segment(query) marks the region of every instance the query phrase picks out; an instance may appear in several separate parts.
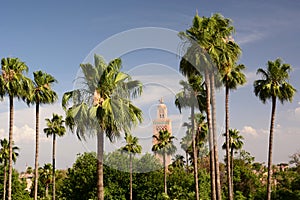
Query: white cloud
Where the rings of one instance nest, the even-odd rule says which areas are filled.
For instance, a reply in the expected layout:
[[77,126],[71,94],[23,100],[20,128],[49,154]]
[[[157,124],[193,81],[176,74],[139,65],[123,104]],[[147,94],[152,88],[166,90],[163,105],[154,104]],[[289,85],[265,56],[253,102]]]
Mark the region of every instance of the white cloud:
[[246,84],[241,87],[245,86],[252,85],[255,80],[257,79],[256,72],[255,71],[251,71],[249,72],[245,72],[246,80],[247,80]]
[[261,32],[257,31],[252,31],[254,30],[244,33],[238,33],[237,36],[236,40],[238,44],[242,45],[245,44],[250,43],[263,39],[265,36],[265,34]]
[[[297,107],[294,111],[296,119],[300,119],[300,107]],[[299,101],[298,104],[300,103]]]
[[5,131],[2,127],[0,130],[0,136],[1,138],[5,137]]
[[254,136],[255,137],[259,136],[258,135],[256,129],[252,128],[254,127],[248,126],[244,126],[242,130],[241,129],[241,133],[242,133]]
[[[13,127],[14,131],[14,140],[15,144],[33,143],[35,142],[35,129],[26,124],[24,126],[20,127],[15,126]],[[50,139],[47,138],[43,132],[41,133],[40,131],[40,142],[46,142],[50,140]]]

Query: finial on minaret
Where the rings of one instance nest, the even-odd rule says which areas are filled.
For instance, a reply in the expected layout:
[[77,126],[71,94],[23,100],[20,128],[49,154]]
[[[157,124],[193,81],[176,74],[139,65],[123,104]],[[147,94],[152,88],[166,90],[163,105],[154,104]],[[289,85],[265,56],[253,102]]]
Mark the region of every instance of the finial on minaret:
[[196,15],[198,15],[198,9],[196,9]]
[[162,104],[164,103],[163,98],[162,96],[159,101],[161,105]]

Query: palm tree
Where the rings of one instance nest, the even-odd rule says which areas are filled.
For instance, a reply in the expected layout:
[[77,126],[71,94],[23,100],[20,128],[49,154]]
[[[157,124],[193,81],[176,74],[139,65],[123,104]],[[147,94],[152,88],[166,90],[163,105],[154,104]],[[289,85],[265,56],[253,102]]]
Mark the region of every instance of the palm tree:
[[131,135],[132,134],[125,133],[125,135],[126,145],[120,149],[123,151],[125,151],[129,153],[130,163],[130,200],[132,200],[132,192],[133,194],[132,187],[132,155],[135,155],[137,153],[141,153],[142,149],[142,146],[138,144],[138,138]]
[[57,99],[57,94],[51,89],[51,85],[55,82],[57,82],[54,77],[49,74],[45,73],[41,71],[37,71],[33,73],[34,77],[34,83],[33,81],[34,86],[31,91],[30,94],[29,98],[27,99],[27,103],[30,104],[36,104],[36,137],[35,158],[35,179],[34,184],[35,182],[34,189],[35,187],[34,194],[34,199],[37,200],[38,182],[38,166],[39,144],[39,110],[40,104],[45,104],[54,103]]
[[[235,149],[236,150],[238,150],[242,148],[243,144],[244,144],[242,140],[244,139],[242,135],[240,135],[238,130],[236,129],[229,129],[229,135],[230,141],[229,139],[230,154],[230,158],[229,156],[230,162],[231,172],[231,176],[233,179],[233,163],[234,157],[233,157]],[[222,147],[222,148],[226,150],[227,148],[227,143],[225,142]],[[231,179],[232,191],[233,189],[233,180]],[[226,136],[226,133],[222,134],[225,136]],[[228,162],[227,160],[226,162]],[[228,157],[227,158],[228,160]]]
[[267,100],[271,100],[272,104],[271,118],[270,129],[269,142],[268,165],[268,169],[267,192],[267,199],[270,200],[271,198],[271,181],[272,173],[271,166],[272,168],[273,140],[275,118],[276,104],[277,98],[283,105],[284,101],[289,101],[291,102],[296,91],[296,89],[288,82],[289,78],[289,72],[293,69],[290,65],[282,62],[279,58],[274,61],[268,61],[266,70],[259,68],[256,73],[262,75],[262,79],[254,81],[254,91],[255,95],[259,97],[260,100],[265,104]]
[[48,137],[52,135],[53,139],[53,147],[52,162],[53,160],[52,167],[52,177],[53,175],[52,182],[52,199],[55,200],[55,165],[56,141],[56,136],[57,136],[61,137],[65,135],[66,131],[66,130],[63,124],[64,122],[63,117],[53,113],[53,115],[52,119],[48,119],[47,117],[46,122],[47,128],[44,128],[44,132],[47,136]]
[[171,135],[171,133],[166,130],[161,130],[160,132],[159,130],[159,135],[153,135],[153,137],[155,141],[155,143],[152,148],[153,149],[151,150],[160,155],[162,155],[163,159],[164,173],[164,192],[167,196],[167,167],[169,166],[166,166],[166,156],[174,154],[176,151],[176,147],[173,143],[173,140],[175,137]]
[[41,181],[45,186],[45,197],[48,198],[49,185],[51,182],[54,176],[52,176],[52,171],[53,169],[50,163],[46,164],[44,164],[44,166],[39,168]]
[[219,14],[215,14],[209,18],[203,17],[199,17],[197,13],[193,20],[193,24],[187,31],[179,33],[181,37],[189,45],[183,57],[185,61],[182,63],[185,63],[187,67],[182,69],[185,75],[196,73],[204,73],[206,90],[207,93],[206,98],[206,102],[207,106],[206,109],[209,132],[210,134],[209,143],[211,151],[210,159],[211,173],[211,184],[212,200],[221,199],[221,192],[220,177],[217,146],[216,113],[216,109],[215,90],[216,82],[219,78],[218,69],[218,64],[221,59],[222,61],[222,53],[224,50],[223,43],[224,45],[224,38],[229,38],[235,28],[231,25],[231,20],[226,18]]
[[[191,108],[191,126],[188,130],[191,134],[193,154],[193,160],[195,161],[197,160],[196,151],[197,153],[195,137],[196,139],[195,130],[195,108],[199,108],[200,112],[201,111],[205,109],[205,107],[202,102],[205,97],[205,93],[202,83],[201,85],[202,80],[202,76],[200,74],[196,74],[194,75],[190,74],[188,77],[188,82],[182,81],[180,81],[180,85],[183,87],[181,91],[177,94],[176,95],[175,104],[178,108],[181,113],[182,108],[189,107]],[[194,174],[195,189],[196,199],[198,200],[199,198],[198,174],[198,169],[197,162],[193,162]],[[183,67],[184,69],[188,63],[181,63],[180,66],[184,73]],[[182,62],[184,61],[183,59]]]
[[[4,169],[4,174],[3,191],[3,199],[6,199],[6,192],[7,174],[7,163],[9,159],[9,143],[7,139],[5,138],[0,140],[1,147],[0,152],[0,163],[3,163]],[[17,146],[13,146],[12,149],[13,149],[12,154],[12,159],[14,163],[15,163],[18,156],[19,155],[17,151],[19,151],[19,148]]]
[[[80,139],[85,139],[88,133],[96,133],[97,137],[97,174],[98,178],[97,187],[97,196],[99,200],[104,200],[103,170],[103,160],[104,132],[111,142],[112,141],[120,136],[121,132],[130,132],[131,127],[142,121],[142,112],[140,109],[133,105],[130,99],[139,96],[142,91],[142,85],[140,81],[132,80],[129,75],[120,71],[122,65],[121,63],[121,59],[114,59],[107,64],[102,57],[96,55],[94,56],[95,66],[91,64],[80,64],[83,76],[81,78],[83,87],[64,94],[62,104],[66,112],[66,124],[71,130],[75,132]],[[67,103],[72,100],[73,105],[67,109]]]
[[192,139],[189,128],[186,132],[186,134],[181,140],[180,145],[181,143],[181,148],[184,150],[186,155],[185,154],[186,159],[185,157],[186,162],[185,160],[186,164],[186,170],[188,170],[189,160],[188,156],[190,151],[190,147],[192,142]]
[[19,99],[21,98],[25,99],[32,86],[32,82],[29,78],[25,77],[23,73],[28,71],[28,66],[17,58],[3,58],[1,61],[2,73],[0,77],[0,96],[8,95],[9,99],[9,153],[9,157],[8,188],[8,200],[11,200],[12,179],[13,145],[13,125],[14,117],[13,119],[14,113],[14,99],[15,97]]
[[221,75],[221,79],[224,85],[225,89],[225,126],[226,148],[226,155],[227,159],[226,159],[228,189],[228,194],[229,200],[233,200],[233,188],[231,178],[232,180],[231,174],[230,159],[231,161],[230,154],[230,148],[229,139],[230,141],[229,132],[229,91],[233,89],[237,89],[237,85],[243,85],[246,81],[246,77],[241,70],[245,69],[245,65],[236,65],[235,63],[239,56],[241,52],[240,47],[235,43],[231,40],[225,39],[223,46],[223,50],[220,55],[221,59],[220,59],[218,64]]
[[173,167],[182,168],[183,168],[185,163],[184,156],[180,155],[181,154],[176,154],[174,158],[171,160],[173,161],[172,164]]

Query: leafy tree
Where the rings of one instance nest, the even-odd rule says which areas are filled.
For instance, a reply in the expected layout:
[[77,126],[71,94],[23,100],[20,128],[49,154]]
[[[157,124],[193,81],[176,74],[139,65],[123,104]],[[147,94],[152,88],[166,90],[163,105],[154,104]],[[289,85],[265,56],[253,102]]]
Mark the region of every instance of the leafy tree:
[[[4,176],[3,181],[3,199],[7,198],[6,197],[6,193],[7,177],[7,166],[9,159],[9,143],[7,139],[5,138],[0,140],[1,147],[0,152],[0,163],[4,164],[3,165]],[[15,163],[18,156],[19,155],[17,151],[19,151],[19,148],[17,146],[13,146],[12,149],[12,159],[14,163]]]
[[142,146],[138,144],[138,138],[131,135],[132,134],[125,133],[125,134],[126,145],[120,149],[129,153],[130,161],[130,200],[132,200],[132,154],[135,155],[137,153],[141,153],[142,149]]
[[[12,183],[12,199],[17,200],[31,200],[29,193],[25,190],[26,186],[26,181],[22,179],[19,179],[19,173],[14,169],[13,168]],[[3,183],[4,177],[4,166],[2,165],[0,165],[0,189],[2,192],[3,187],[4,187]],[[3,193],[1,192],[0,194],[0,198],[3,199],[4,199]]]
[[30,94],[28,98],[27,99],[27,103],[30,104],[35,104],[36,106],[36,138],[35,167],[35,184],[34,199],[37,200],[38,182],[38,166],[39,144],[39,108],[41,104],[45,104],[54,103],[57,99],[57,94],[53,91],[51,87],[54,82],[57,82],[54,77],[49,74],[45,73],[41,71],[37,71],[33,73],[34,77],[33,85],[34,85],[32,89],[29,93]]
[[175,167],[172,171],[168,177],[168,181],[169,195],[170,199],[186,199],[186,200],[195,198],[195,193],[193,189],[194,187],[194,178],[192,173],[186,173],[183,169],[182,167]]
[[55,176],[56,182],[56,197],[60,199],[63,195],[62,191],[63,193],[64,182],[67,177],[67,170],[63,170],[65,169],[61,170],[56,170]]
[[254,171],[253,163],[254,159],[248,152],[242,150],[236,158],[234,159],[233,178],[234,187],[233,187],[235,195],[235,199],[240,199],[238,198],[245,199],[252,199],[258,194],[262,193],[262,182],[258,179],[260,178]]
[[52,199],[55,200],[55,165],[56,157],[55,159],[56,147],[56,136],[57,136],[61,137],[65,135],[66,131],[66,130],[63,124],[64,124],[64,122],[63,117],[53,113],[52,119],[48,119],[47,117],[46,122],[47,128],[44,128],[44,132],[47,136],[48,137],[52,135],[53,139],[53,149],[52,158],[53,162],[52,164],[53,168],[52,175],[53,176],[52,183]]
[[23,73],[28,71],[28,66],[17,58],[2,58],[1,63],[2,73],[0,77],[0,96],[1,98],[6,95],[8,95],[9,101],[9,160],[8,183],[8,200],[11,200],[12,196],[12,177],[13,169],[12,165],[13,159],[12,160],[13,150],[13,125],[14,117],[13,119],[14,113],[14,98],[21,98],[25,99],[28,91],[30,91],[32,84],[31,80],[29,78],[25,77]]
[[163,159],[164,173],[164,193],[167,194],[167,174],[166,157],[167,155],[171,155],[175,153],[176,151],[176,147],[173,143],[173,140],[175,137],[171,135],[171,133],[166,130],[161,130],[160,132],[159,130],[159,135],[153,135],[154,140],[155,138],[155,143],[152,148],[153,149],[151,150],[160,155],[162,155]]
[[296,167],[297,168],[299,169],[299,173],[300,171],[300,151],[297,152],[290,156],[291,161],[290,159],[289,163],[293,165],[293,163]]
[[[104,200],[103,169],[103,156],[104,134],[112,141],[120,136],[121,132],[129,132],[131,127],[142,121],[142,111],[131,103],[130,98],[139,96],[142,91],[142,86],[141,82],[134,80],[127,74],[120,71],[121,67],[121,59],[115,59],[106,64],[103,58],[97,55],[94,56],[95,66],[91,64],[82,64],[80,65],[83,75],[82,79],[84,87],[80,89],[65,93],[63,99],[62,103],[67,115],[66,122],[67,126],[69,126],[71,130],[76,132],[77,136],[84,139],[88,131],[91,132],[96,132],[97,138],[97,146],[98,164],[97,173],[98,181],[97,185],[98,191],[97,196],[99,200]],[[72,97],[73,103],[71,107],[67,108],[67,102],[71,100]]]
[[97,158],[95,153],[84,153],[82,154],[78,154],[77,158],[75,162],[72,167],[67,170],[67,176],[64,180],[63,188],[59,188],[62,190],[57,192],[63,196],[59,196],[59,199],[64,199],[83,200],[96,199],[97,195]]
[[289,78],[289,73],[292,69],[291,65],[284,63],[282,63],[281,59],[277,59],[274,61],[268,61],[266,70],[259,68],[256,73],[262,75],[262,79],[254,81],[254,91],[255,95],[259,97],[260,100],[264,103],[270,99],[272,103],[271,119],[270,128],[269,142],[268,165],[268,169],[267,192],[267,199],[270,200],[271,198],[271,185],[272,171],[271,167],[272,165],[273,143],[273,137],[275,120],[276,102],[278,98],[281,103],[285,101],[289,101],[291,102],[296,91],[296,89],[288,82]]

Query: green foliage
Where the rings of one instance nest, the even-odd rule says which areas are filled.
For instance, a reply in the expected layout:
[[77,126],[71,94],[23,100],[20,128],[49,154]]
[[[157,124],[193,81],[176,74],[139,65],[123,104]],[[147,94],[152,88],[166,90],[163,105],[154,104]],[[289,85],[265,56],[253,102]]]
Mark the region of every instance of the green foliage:
[[95,199],[96,197],[97,174],[97,161],[95,153],[85,153],[83,154],[79,154],[75,162],[72,167],[68,169],[66,176],[67,176],[63,182],[63,187],[59,189],[63,191],[58,191],[58,194],[63,195],[58,197],[61,199],[85,200],[91,199]]
[[256,175],[252,167],[252,163],[254,159],[248,152],[242,151],[241,151],[240,155],[234,161],[233,175],[234,191],[236,194],[244,197],[248,199],[252,199],[254,196],[262,190],[263,186],[260,180],[259,181],[259,176]]
[[183,199],[181,200],[188,199],[193,199],[195,194],[193,190],[194,186],[194,179],[193,174],[185,172],[186,171],[182,169],[184,168],[178,168],[178,167],[173,169],[168,177],[168,185],[169,191],[168,193],[170,198],[173,199]]
[[[19,179],[19,175],[17,171],[13,170],[12,183],[12,199],[21,200],[27,200],[31,199],[30,196],[30,195],[26,190],[25,192],[26,184],[25,180],[21,180]],[[0,198],[3,199],[3,174],[4,176],[3,171],[4,173],[3,167],[4,166],[0,165],[0,189],[1,193],[0,194]]]

